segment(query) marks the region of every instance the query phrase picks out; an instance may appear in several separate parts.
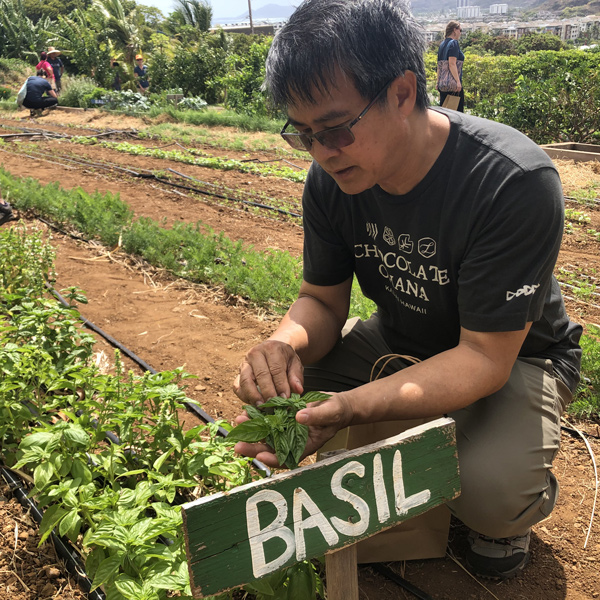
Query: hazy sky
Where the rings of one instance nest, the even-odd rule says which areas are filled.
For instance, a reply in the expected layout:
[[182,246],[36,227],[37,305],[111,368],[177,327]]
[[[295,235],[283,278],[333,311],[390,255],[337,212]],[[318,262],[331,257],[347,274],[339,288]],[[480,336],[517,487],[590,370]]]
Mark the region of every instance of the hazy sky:
[[[248,0],[210,0],[213,10],[213,18],[236,17],[248,12]],[[175,2],[174,0],[138,0],[138,3],[157,7],[162,11],[165,16],[172,12]],[[292,5],[292,0],[251,0],[253,10],[260,8],[268,4],[288,5]],[[298,4],[300,0],[294,0],[294,5]]]

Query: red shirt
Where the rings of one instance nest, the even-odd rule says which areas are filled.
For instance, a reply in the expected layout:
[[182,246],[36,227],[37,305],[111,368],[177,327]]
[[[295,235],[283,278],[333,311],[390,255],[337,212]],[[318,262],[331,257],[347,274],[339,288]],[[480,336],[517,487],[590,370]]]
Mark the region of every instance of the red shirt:
[[50,79],[54,80],[54,75],[52,67],[48,61],[46,60],[41,60],[36,66],[36,70],[44,70],[46,74],[48,79]]

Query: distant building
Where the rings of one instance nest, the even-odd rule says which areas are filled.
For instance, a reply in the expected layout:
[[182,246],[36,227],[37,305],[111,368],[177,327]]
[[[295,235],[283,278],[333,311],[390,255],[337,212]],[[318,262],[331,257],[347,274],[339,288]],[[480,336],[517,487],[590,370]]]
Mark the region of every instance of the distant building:
[[490,14],[507,14],[508,8],[508,4],[494,4],[490,5],[489,10]]
[[251,28],[249,21],[244,21],[228,24],[221,24],[210,29],[211,32],[217,32],[222,29],[224,31],[228,33],[239,33],[250,34],[254,29],[254,34],[273,36],[285,23],[285,21],[280,21],[262,20],[253,22],[253,27]]
[[457,9],[458,9],[469,6],[468,5],[468,0],[457,0]]
[[479,18],[481,15],[480,6],[464,6],[457,9],[459,19]]

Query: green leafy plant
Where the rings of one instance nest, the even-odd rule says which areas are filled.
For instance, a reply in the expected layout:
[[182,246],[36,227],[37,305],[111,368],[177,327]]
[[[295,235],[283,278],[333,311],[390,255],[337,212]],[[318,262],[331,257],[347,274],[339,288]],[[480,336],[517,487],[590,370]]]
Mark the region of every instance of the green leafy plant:
[[251,405],[243,406],[250,419],[243,422],[233,429],[227,438],[231,441],[257,442],[262,440],[274,449],[280,465],[293,469],[297,467],[304,451],[308,438],[308,427],[297,422],[295,416],[298,411],[306,407],[307,403],[325,400],[331,395],[319,392],[309,392],[302,396],[293,392],[289,398],[279,397],[272,397],[258,408]]

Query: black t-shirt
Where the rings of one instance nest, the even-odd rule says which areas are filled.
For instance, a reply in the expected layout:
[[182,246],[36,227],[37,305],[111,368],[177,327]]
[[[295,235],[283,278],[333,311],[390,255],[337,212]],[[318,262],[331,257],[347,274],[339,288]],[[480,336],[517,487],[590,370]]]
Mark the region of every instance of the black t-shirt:
[[36,76],[28,77],[27,84],[27,90],[26,99],[28,102],[41,100],[45,92],[50,91],[52,88],[51,84],[44,78]]
[[377,186],[356,195],[345,195],[330,176],[313,162],[306,184],[303,200],[305,237],[304,252],[304,279],[314,285],[336,285],[356,274],[364,294],[376,303],[385,338],[393,351],[423,359],[457,346],[461,326],[472,331],[490,332],[522,330],[528,321],[534,322],[519,355],[552,359],[555,369],[572,391],[578,383],[581,352],[578,345],[582,327],[568,320],[558,284],[552,274],[560,246],[564,221],[563,195],[559,177],[551,160],[536,144],[511,127],[436,107],[451,120],[451,130],[443,151],[424,179],[405,195],[390,195]]

